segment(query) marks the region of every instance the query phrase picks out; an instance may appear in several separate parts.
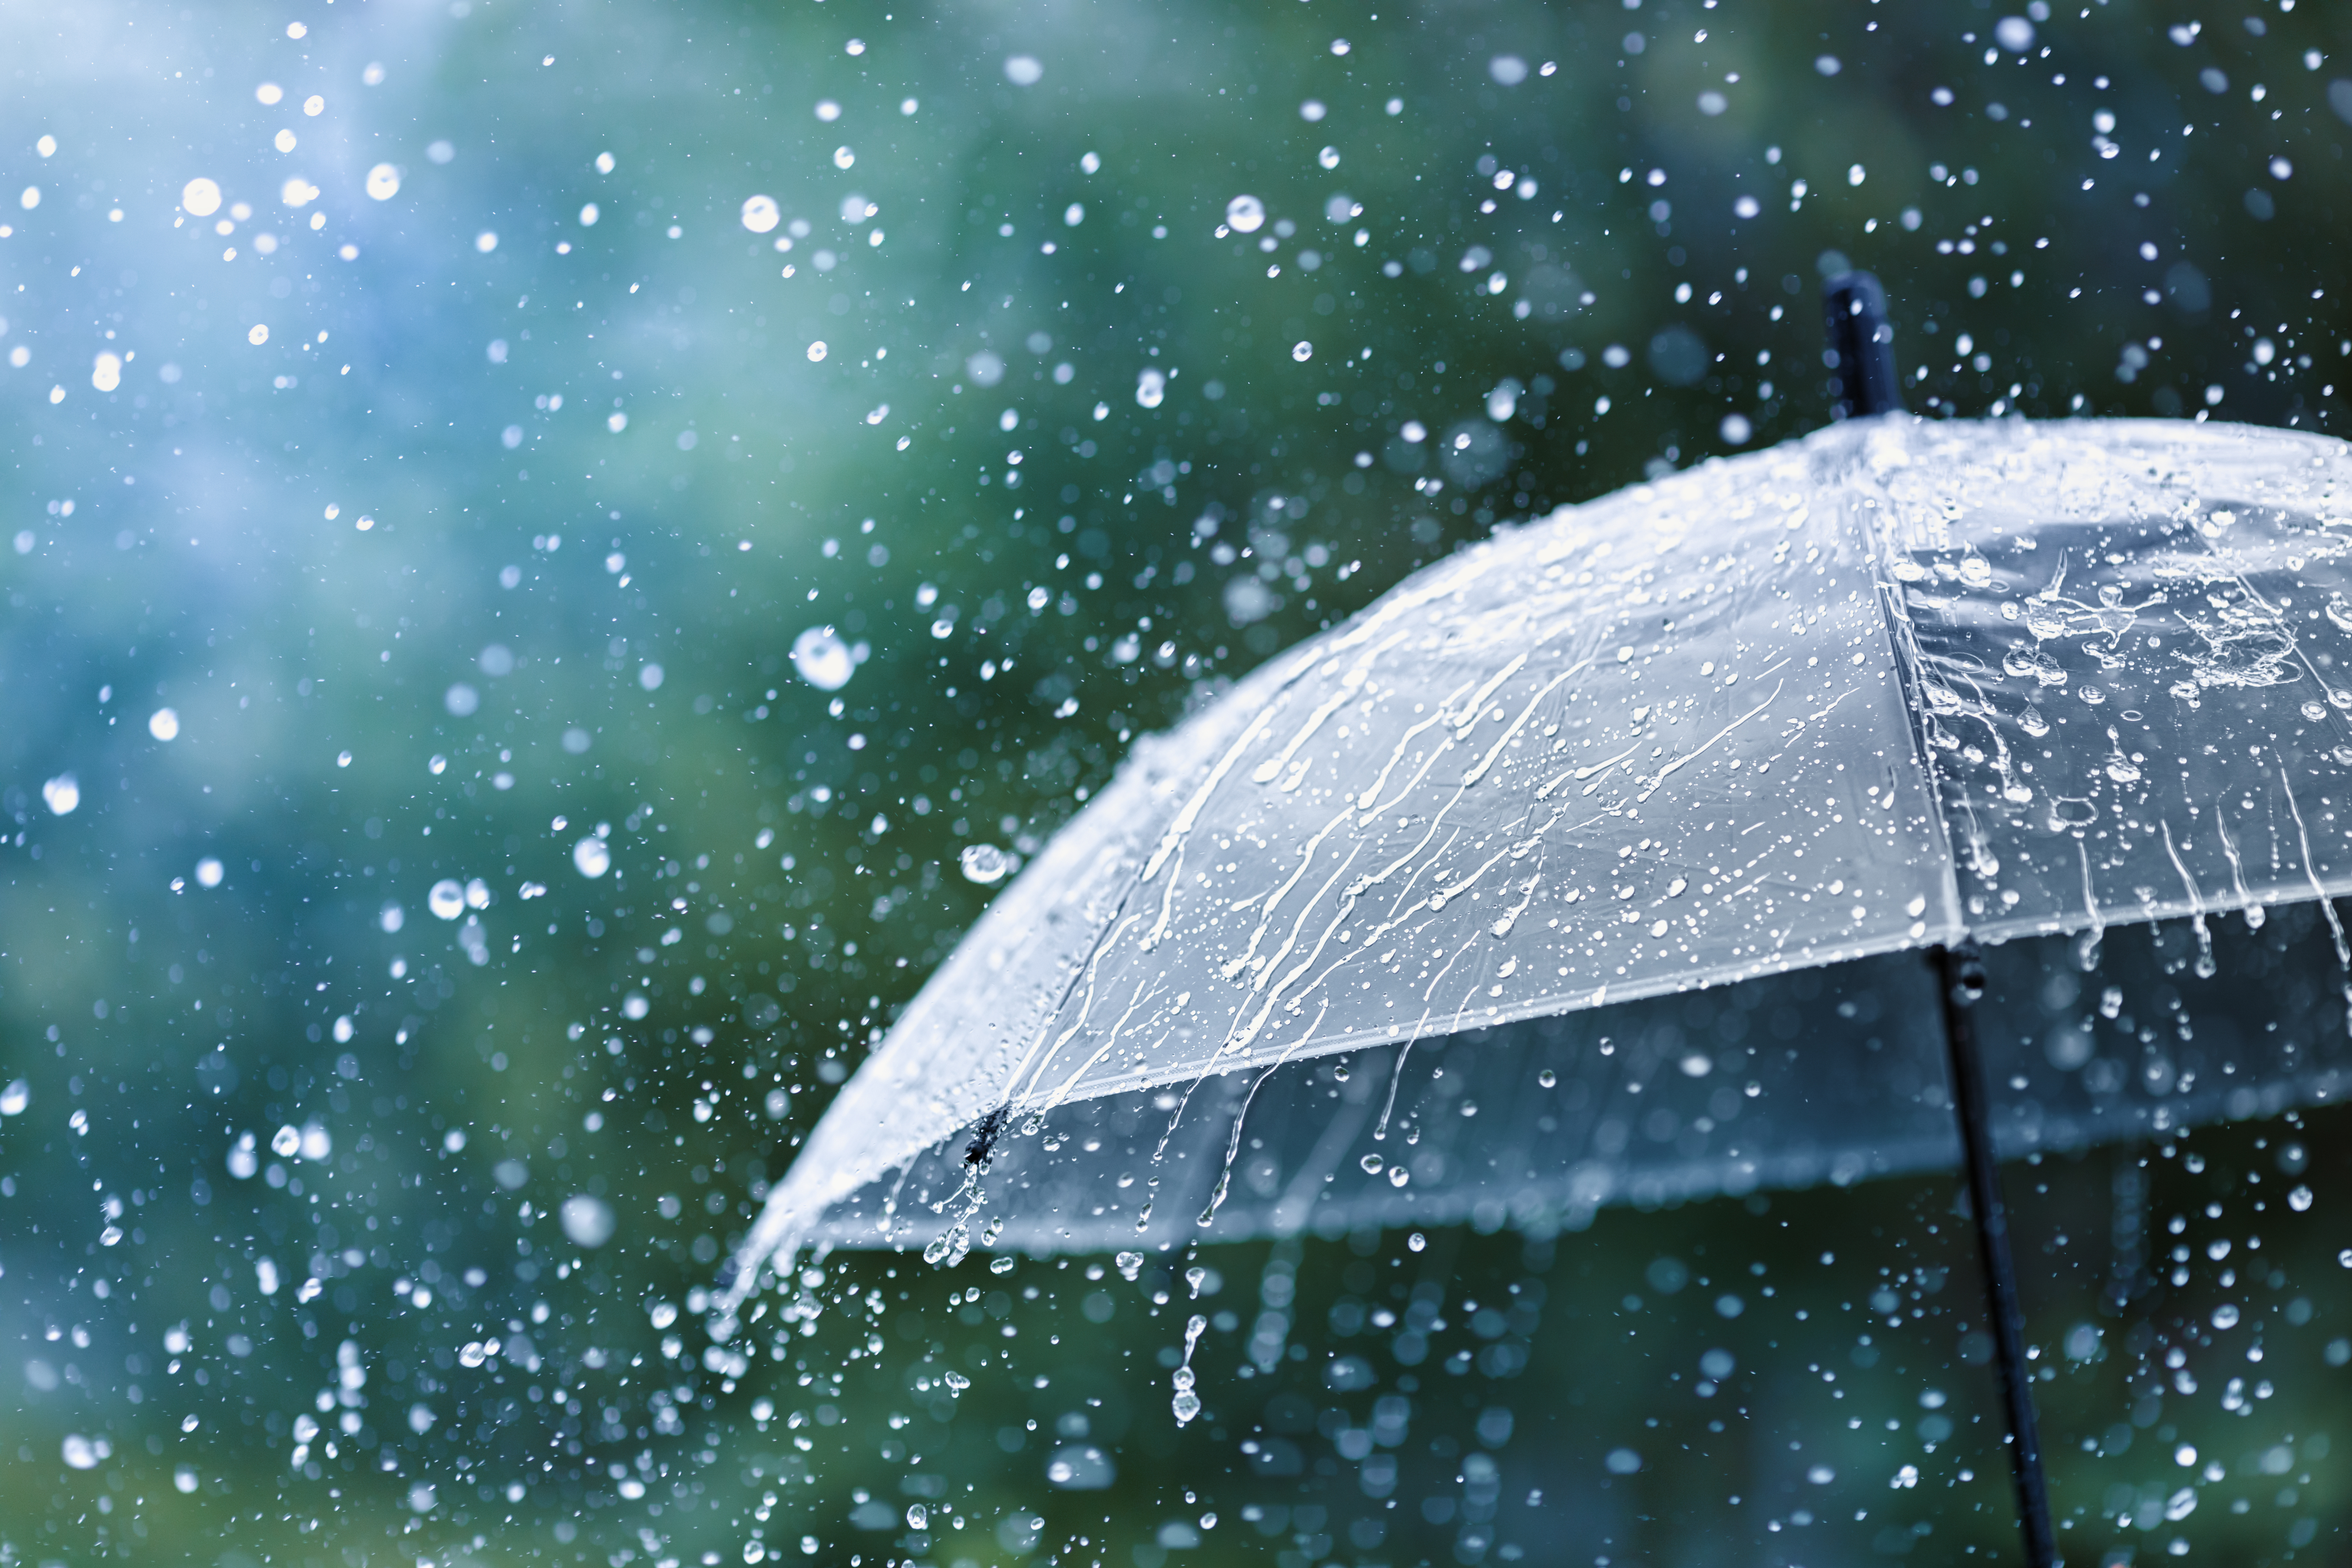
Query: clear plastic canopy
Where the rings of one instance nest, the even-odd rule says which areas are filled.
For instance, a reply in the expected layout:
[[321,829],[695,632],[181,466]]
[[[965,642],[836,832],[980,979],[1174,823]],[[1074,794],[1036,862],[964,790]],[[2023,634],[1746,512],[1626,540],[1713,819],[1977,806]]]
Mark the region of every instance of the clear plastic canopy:
[[[1484,1047],[1501,1098],[1533,1074],[1583,1076],[1604,1100],[1674,1066],[1710,1129],[1760,1111],[1658,1166],[1678,1192],[1804,1181],[1953,1158],[1936,1039],[1821,1025],[1722,1107],[1711,1056],[1657,1045],[1616,1051],[1613,1006],[1950,942],[2077,932],[2085,957],[2112,925],[2262,905],[2352,886],[2340,778],[2352,759],[2348,461],[2333,439],[2185,422],[1932,423],[1896,418],[1845,424],[1775,451],[1710,465],[1513,530],[1412,578],[1363,615],[1279,658],[1173,734],[1150,742],[997,901],[830,1109],[745,1246],[745,1264],[810,1241],[1094,1246],[1209,1218],[1237,1231],[1293,1226],[1374,1117],[1384,1126],[1417,1043],[1452,1040],[1456,1088],[1410,1089],[1454,1095]],[[1500,1202],[1570,1218],[1638,1184],[1621,1133],[1553,1121],[1506,1143],[1544,1150]],[[1869,1015],[1925,1016],[1927,985],[1867,965],[1838,984],[1870,993]],[[1232,1203],[1234,1173],[1272,1145],[1296,1200]],[[1436,1174],[1467,1215],[1497,1176],[1471,1159]],[[1381,1047],[1358,1074],[1268,1073]],[[1796,1000],[1801,1014],[1856,1013],[1832,988]],[[1364,1183],[1360,1215],[1377,1224],[1394,1180]],[[983,1123],[992,1173],[981,1178],[964,1142]],[[1591,1027],[1512,1028],[1601,1008]]]

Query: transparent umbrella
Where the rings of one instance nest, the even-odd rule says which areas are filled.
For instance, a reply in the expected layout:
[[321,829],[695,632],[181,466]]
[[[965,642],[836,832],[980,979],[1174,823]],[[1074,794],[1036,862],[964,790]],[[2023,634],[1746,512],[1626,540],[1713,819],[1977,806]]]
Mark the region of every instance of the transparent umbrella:
[[[1166,1250],[1192,1237],[1441,1223],[1576,1229],[1601,1206],[1968,1164],[1996,1297],[2011,1289],[1992,1162],[2042,1146],[2327,1098],[2352,1060],[2341,1037],[2247,1035],[2206,1073],[2114,1086],[2061,1073],[2022,1115],[1987,1113],[1969,1010],[1985,980],[1975,945],[2065,935],[2086,970],[2116,923],[2189,921],[2210,975],[2209,914],[2315,900],[2345,956],[2330,895],[2352,887],[2352,818],[2334,798],[2352,754],[2352,462],[2338,441],[2187,421],[1929,422],[1890,414],[1657,481],[1511,530],[1412,577],[1361,616],[1276,658],[1171,735],[1140,744],[1121,773],[1004,892],[829,1109],[737,1259],[737,1300],[768,1261],[814,1245],[921,1246],[935,1261],[971,1248]],[[1853,403],[1874,408],[1875,286],[1848,279],[1831,296]],[[1994,1312],[2005,1367],[2019,1372],[2014,1296]],[[2011,1417],[2031,1470],[2031,1410],[2013,1374]]]

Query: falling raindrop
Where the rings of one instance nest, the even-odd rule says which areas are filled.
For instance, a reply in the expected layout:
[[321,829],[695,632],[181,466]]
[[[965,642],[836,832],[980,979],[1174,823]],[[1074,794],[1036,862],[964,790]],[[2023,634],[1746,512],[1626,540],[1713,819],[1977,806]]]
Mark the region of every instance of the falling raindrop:
[[1048,1481],[1056,1488],[1068,1490],[1100,1489],[1109,1487],[1117,1478],[1116,1468],[1109,1457],[1099,1448],[1090,1445],[1069,1444],[1056,1448],[1047,1462],[1045,1472]]
[[602,1247],[612,1238],[615,1229],[615,1216],[610,1205],[599,1198],[586,1194],[576,1194],[564,1200],[561,1207],[561,1220],[565,1235],[577,1246],[591,1249]]
[[1204,1315],[1195,1313],[1188,1321],[1182,1363],[1172,1372],[1171,1380],[1175,1392],[1171,1401],[1172,1413],[1179,1426],[1186,1426],[1202,1412],[1202,1402],[1194,1391],[1195,1373],[1190,1363],[1199,1339],[1210,1322]]
[[960,856],[961,869],[967,879],[981,886],[992,886],[1003,879],[1012,868],[1012,859],[1005,851],[992,844],[975,843],[963,847]]
[[1265,225],[1266,215],[1263,202],[1255,195],[1244,194],[1234,196],[1229,202],[1225,210],[1225,225],[1235,232],[1243,234],[1254,233]]
[[815,626],[803,631],[795,639],[789,655],[797,672],[804,681],[821,690],[833,691],[846,685],[856,671],[856,661],[851,648],[838,637],[831,626]]
[[602,878],[611,867],[611,855],[604,839],[590,835],[579,840],[573,847],[572,858],[576,868],[583,876],[593,879]]

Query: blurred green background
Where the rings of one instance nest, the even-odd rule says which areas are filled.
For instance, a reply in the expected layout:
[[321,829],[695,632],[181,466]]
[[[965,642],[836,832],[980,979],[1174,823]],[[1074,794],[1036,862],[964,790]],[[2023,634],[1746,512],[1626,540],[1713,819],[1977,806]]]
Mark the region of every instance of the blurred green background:
[[[973,846],[1025,857],[1108,778],[1129,741],[1496,525],[1825,422],[1817,280],[1850,261],[1885,279],[1911,406],[1937,416],[2194,415],[2328,429],[2345,355],[2341,14],[2273,3],[2197,22],[2155,5],[1727,4],[873,6],[297,1],[288,5],[8,7],[0,138],[0,398],[7,405],[0,895],[0,1562],[1795,1562],[2015,1551],[1969,1248],[1948,1180],[1608,1216],[1579,1237],[1364,1237],[1202,1248],[1203,1289],[1085,1258],[937,1273],[911,1258],[838,1256],[723,1346],[699,1330],[705,1289],[806,1128],[991,895],[960,868]],[[2113,1413],[2052,1417],[2098,1550],[2324,1552],[2347,1506],[2323,1471],[2344,1307],[2320,1204],[2281,1255],[2278,1396],[2204,1461],[2109,1441]],[[2203,1174],[2158,1158],[2181,1205],[2303,1135],[2277,1126],[2221,1133]],[[1207,1415],[1179,1432],[1164,1380],[1195,1309]],[[2134,1150],[2020,1180],[2096,1210]],[[1882,1289],[1902,1296],[1876,1345],[1849,1314]],[[2096,1302],[2035,1302],[2046,1344]],[[2126,1377],[2103,1352],[2063,1363],[2085,1388]]]

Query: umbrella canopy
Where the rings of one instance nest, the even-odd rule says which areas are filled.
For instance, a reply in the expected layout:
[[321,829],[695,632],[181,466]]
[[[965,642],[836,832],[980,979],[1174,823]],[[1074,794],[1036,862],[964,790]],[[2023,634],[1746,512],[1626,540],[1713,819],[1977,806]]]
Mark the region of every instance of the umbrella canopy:
[[[2182,422],[1853,420],[1774,451],[1710,465],[1516,528],[1416,575],[1356,618],[1274,660],[1171,736],[1141,743],[1118,777],[999,899],[828,1110],[741,1250],[737,1295],[772,1255],[810,1244],[1157,1247],[1215,1219],[1219,1234],[1440,1219],[1575,1225],[1599,1203],[1838,1179],[1958,1161],[1927,947],[2069,933],[2087,968],[2108,926],[2242,909],[2316,898],[2342,952],[2327,895],[2352,886],[2352,816],[2335,797],[2352,751],[2352,465],[2341,442],[2298,434]],[[2227,1084],[2241,1092],[2269,1073],[2297,1096],[2328,1091],[2340,1054],[2308,1044]],[[2122,1126],[2131,1116],[2008,1121],[2003,1153],[2052,1127]],[[2219,1075],[2167,1115],[2222,1114]]]

